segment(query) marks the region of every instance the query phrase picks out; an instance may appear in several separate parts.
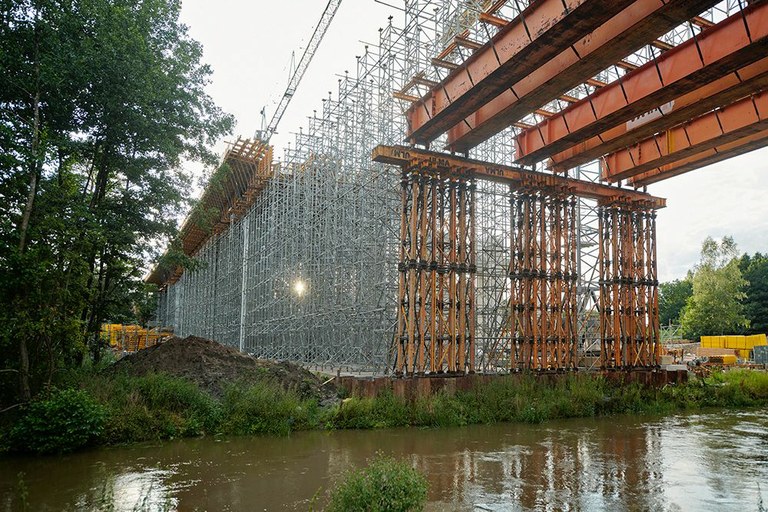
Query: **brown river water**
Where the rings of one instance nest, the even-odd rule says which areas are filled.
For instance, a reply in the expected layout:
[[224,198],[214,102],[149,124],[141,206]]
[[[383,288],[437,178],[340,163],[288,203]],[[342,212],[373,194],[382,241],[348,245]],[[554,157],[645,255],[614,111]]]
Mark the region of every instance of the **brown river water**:
[[444,429],[399,429],[368,431],[302,432],[287,438],[262,437],[182,440],[95,450],[57,457],[0,458],[0,510],[22,510],[22,497],[26,495],[27,511],[102,510],[129,511],[138,510],[219,511],[308,510],[313,496],[322,494],[348,468],[361,465],[377,451],[407,459],[428,475],[430,485],[428,510],[512,511],[523,510],[646,510],[743,511],[768,509],[768,410],[710,412],[658,418],[621,417],[556,421],[538,425],[505,424]]

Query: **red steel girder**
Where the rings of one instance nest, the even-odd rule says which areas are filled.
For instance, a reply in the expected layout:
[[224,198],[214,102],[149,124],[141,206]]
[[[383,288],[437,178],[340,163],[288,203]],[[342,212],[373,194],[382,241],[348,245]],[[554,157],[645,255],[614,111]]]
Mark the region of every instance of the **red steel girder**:
[[[664,198],[655,197],[643,192],[538,172],[515,167],[500,165],[438,152],[401,146],[391,146],[379,145],[372,150],[372,161],[405,167],[418,162],[422,164],[426,163],[438,169],[451,169],[455,178],[475,178],[526,187],[550,189],[554,188],[567,190],[574,195],[597,200],[619,199],[633,203],[642,204],[654,209],[664,208],[667,204]],[[455,171],[463,168],[463,172]]]
[[695,89],[720,78],[765,56],[768,49],[768,3],[760,2],[752,5],[644,65],[543,122],[521,133],[517,138],[517,163],[530,164],[562,151],[619,123],[628,121]]
[[466,151],[492,136],[541,106],[571,90],[578,85],[644,45],[715,4],[718,0],[684,0],[672,2],[659,0],[638,0],[589,34],[555,57],[543,63],[520,81],[508,88],[449,130],[447,147],[454,151]]
[[406,114],[408,125],[408,139],[414,143],[428,143],[509,87],[531,73],[544,62],[548,61],[590,33],[630,4],[633,0],[538,0],[533,2],[520,14],[473,54],[444,80],[417,102],[411,105]]
[[768,57],[767,57],[713,82],[680,97],[636,119],[618,125],[551,157],[553,171],[564,172],[577,166],[594,160],[610,152],[614,151],[699,116],[721,106],[727,105],[754,92],[759,92],[768,88]]
[[601,161],[602,179],[612,182],[639,174],[742,138],[768,129],[768,93],[761,93],[754,96],[748,97],[654,136],[639,142],[632,146],[607,155]]
[[738,140],[718,146],[708,150],[633,177],[628,182],[634,186],[643,186],[661,181],[682,174],[762,148],[768,146],[768,129]]

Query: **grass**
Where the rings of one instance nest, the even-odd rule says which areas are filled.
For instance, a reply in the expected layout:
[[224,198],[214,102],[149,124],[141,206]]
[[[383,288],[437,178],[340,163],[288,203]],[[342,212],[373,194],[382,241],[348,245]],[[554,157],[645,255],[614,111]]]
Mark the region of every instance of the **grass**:
[[376,398],[351,398],[332,412],[329,423],[336,428],[367,428],[407,426],[438,427],[509,422],[540,423],[549,420],[567,418],[605,416],[620,414],[668,414],[678,411],[716,407],[747,407],[768,405],[768,373],[742,370],[717,373],[704,381],[696,380],[686,384],[658,389],[644,387],[639,384],[615,385],[600,377],[585,375],[571,375],[553,384],[529,375],[518,380],[500,379],[468,391],[458,391],[452,395],[440,393],[432,397],[419,399],[411,404],[387,392]]
[[[570,375],[553,383],[530,375],[517,379],[497,379],[468,391],[457,391],[451,395],[443,393],[409,402],[387,391],[375,398],[349,398],[336,405],[322,408],[315,399],[303,399],[271,382],[263,381],[229,384],[221,398],[213,397],[188,380],[161,374],[138,377],[87,372],[68,377],[59,384],[62,389],[77,389],[79,402],[94,403],[102,423],[90,426],[84,437],[92,445],[119,444],[204,435],[288,435],[293,431],[315,429],[364,429],[411,426],[424,427],[443,427],[504,422],[538,423],[559,418],[606,416],[621,414],[663,414],[714,407],[738,408],[768,405],[768,373],[744,370],[715,373],[705,380],[693,380],[687,384],[654,389],[635,384],[619,386],[596,376],[581,374]],[[15,425],[39,425],[28,417],[34,411],[46,411],[57,404],[38,404],[21,411]],[[0,450],[26,451],[30,448],[13,443],[12,429],[0,430]],[[45,435],[62,437],[62,432],[52,431]],[[51,399],[69,396],[52,393]],[[76,427],[69,422],[66,426],[70,432]],[[45,446],[45,439],[39,439],[39,446]]]
[[331,512],[405,512],[422,510],[427,501],[428,483],[425,475],[405,461],[401,461],[378,454],[365,468],[354,469],[346,473],[339,484],[331,491],[330,500],[325,510]]

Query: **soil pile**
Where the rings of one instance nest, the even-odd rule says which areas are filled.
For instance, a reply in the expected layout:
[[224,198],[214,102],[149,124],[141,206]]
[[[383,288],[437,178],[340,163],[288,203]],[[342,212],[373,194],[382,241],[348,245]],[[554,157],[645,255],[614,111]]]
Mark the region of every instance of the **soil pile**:
[[324,385],[320,377],[292,363],[261,360],[240,352],[236,349],[211,340],[190,336],[186,338],[173,337],[164,342],[123,357],[110,369],[114,372],[124,372],[130,375],[139,376],[151,373],[162,373],[188,379],[215,396],[220,397],[226,385],[233,382],[246,384],[260,380],[265,380],[277,383],[285,389],[295,391],[303,398],[316,398],[323,401],[336,398],[336,390],[332,382]]

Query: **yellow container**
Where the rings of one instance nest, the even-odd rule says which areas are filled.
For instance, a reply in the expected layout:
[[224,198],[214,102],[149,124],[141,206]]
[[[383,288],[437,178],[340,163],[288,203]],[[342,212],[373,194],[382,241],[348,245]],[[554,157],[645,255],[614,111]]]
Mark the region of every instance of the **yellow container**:
[[725,355],[709,356],[709,362],[714,364],[733,365],[737,364],[737,359],[736,355],[732,355]]
[[757,335],[752,335],[751,338],[753,338],[753,349],[755,345],[756,346],[764,345],[768,345],[768,341],[766,339],[766,334],[755,334]]
[[740,349],[739,351],[739,355],[740,359],[745,360],[749,360],[750,358],[750,354],[751,350],[747,349]]
[[746,344],[746,348],[752,350],[757,343],[759,339],[759,337],[755,335],[745,336]]

